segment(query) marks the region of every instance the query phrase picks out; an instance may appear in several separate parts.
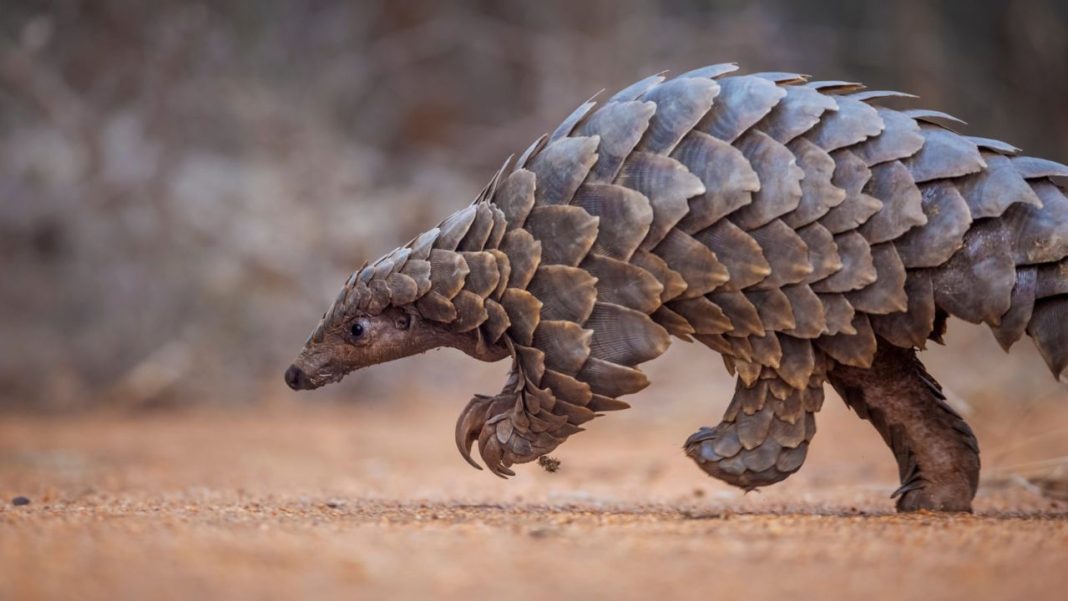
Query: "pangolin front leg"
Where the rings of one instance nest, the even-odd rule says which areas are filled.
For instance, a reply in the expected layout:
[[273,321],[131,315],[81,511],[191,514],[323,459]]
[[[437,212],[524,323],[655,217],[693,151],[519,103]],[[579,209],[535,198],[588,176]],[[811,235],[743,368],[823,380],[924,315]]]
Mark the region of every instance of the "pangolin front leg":
[[[455,428],[455,442],[463,458],[475,468],[482,469],[471,457],[472,446],[477,441],[480,455],[489,470],[501,478],[515,475],[510,467],[515,464],[533,461],[553,450],[569,436],[582,430],[569,422],[569,416],[552,412],[557,405],[552,395],[532,385],[514,367],[502,391],[494,396],[476,394],[460,414]],[[593,417],[592,411],[586,415],[570,417],[579,421]]]
[[458,450],[467,462],[477,469],[482,469],[471,457],[472,446],[477,440],[480,454],[489,471],[501,477],[516,475],[510,468],[513,464],[530,462],[550,452],[563,441],[549,432],[547,425],[531,424],[531,418],[521,409],[517,409],[517,396],[513,393],[502,393],[495,396],[475,395],[461,413],[456,426],[456,442]]
[[874,361],[869,369],[838,365],[829,370],[828,380],[843,399],[860,417],[871,422],[893,452],[899,468],[901,487],[894,493],[899,511],[931,510],[952,511],[971,511],[971,503],[978,486],[980,463],[977,439],[962,417],[948,405],[940,385],[929,375],[913,349],[903,349],[880,339]]
[[765,368],[763,377],[749,384],[739,378],[734,396],[721,423],[712,428],[704,427],[689,437],[684,446],[686,453],[708,474],[747,491],[779,482],[798,470],[804,462],[809,444],[816,431],[814,416],[823,402],[823,374],[811,376],[808,387],[797,389],[783,381],[772,370]]

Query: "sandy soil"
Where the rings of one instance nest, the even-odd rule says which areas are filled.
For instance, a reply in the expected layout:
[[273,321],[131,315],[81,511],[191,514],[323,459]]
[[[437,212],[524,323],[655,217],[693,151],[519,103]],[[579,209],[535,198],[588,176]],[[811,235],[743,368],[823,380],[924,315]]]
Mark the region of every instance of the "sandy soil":
[[[998,466],[1021,460],[1006,432],[979,427],[990,467],[973,516],[895,515],[887,496],[895,485],[895,469],[876,435],[832,400],[821,416],[821,432],[805,470],[776,488],[747,495],[705,477],[681,455],[679,444],[697,424],[709,421],[708,406],[678,402],[659,407],[644,405],[601,420],[559,450],[562,468],[553,474],[527,465],[509,482],[466,467],[454,450],[450,432],[457,408],[440,402],[343,407],[321,403],[274,402],[259,410],[0,418],[0,599],[231,598],[489,598],[782,598],[789,594],[821,599],[1061,599],[1068,580],[1068,505],[1005,481]],[[1033,423],[1055,431],[1068,425],[1068,406],[1062,404]],[[18,494],[30,498],[30,505],[14,506],[8,501]],[[1029,449],[1040,456],[1059,449]]]

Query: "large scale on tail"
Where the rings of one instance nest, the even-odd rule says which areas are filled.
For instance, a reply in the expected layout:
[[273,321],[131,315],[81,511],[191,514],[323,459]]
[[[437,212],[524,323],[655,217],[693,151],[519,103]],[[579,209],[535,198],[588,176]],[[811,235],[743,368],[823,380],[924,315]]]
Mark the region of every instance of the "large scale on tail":
[[948,316],[989,325],[1005,350],[1027,333],[1058,377],[1068,366],[1068,200],[1053,178],[1068,176],[1066,166],[1026,156],[1004,142],[957,134],[955,118],[930,109],[893,110],[880,104],[907,94],[873,91],[845,81],[813,82],[791,73],[735,74],[735,64],[709,66],[668,79],[658,75],[637,82],[600,103],[588,101],[514,160],[508,161],[474,202],[419,237],[351,275],[285,378],[294,389],[316,388],[358,368],[448,345],[484,360],[512,359],[512,370],[500,394],[473,397],[457,421],[456,442],[466,460],[476,440],[486,466],[496,475],[512,475],[511,465],[536,459],[550,451],[602,412],[626,408],[618,398],[645,388],[649,382],[637,366],[664,353],[672,337],[699,342],[718,352],[738,381],[722,423],[693,434],[684,451],[707,473],[748,490],[780,481],[802,466],[828,381],[861,417],[870,421],[891,448],[900,468],[899,509],[970,510],[980,466],[976,439],[915,355],[930,340],[941,341]]

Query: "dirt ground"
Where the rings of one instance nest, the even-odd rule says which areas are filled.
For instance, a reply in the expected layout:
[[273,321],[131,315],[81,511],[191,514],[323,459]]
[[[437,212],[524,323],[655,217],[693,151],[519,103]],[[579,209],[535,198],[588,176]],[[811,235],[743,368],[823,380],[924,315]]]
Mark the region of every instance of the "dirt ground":
[[[1035,488],[1006,478],[1003,466],[1064,452],[1063,436],[1027,435],[1038,447],[1018,451],[1019,432],[981,425],[1003,423],[986,415],[977,425],[987,464],[974,515],[895,515],[888,496],[895,486],[895,468],[874,432],[830,398],[807,466],[780,486],[746,495],[702,475],[678,449],[687,434],[714,415],[705,402],[636,403],[632,410],[602,418],[556,453],[563,465],[555,474],[524,465],[516,478],[505,482],[465,466],[453,447],[451,428],[460,403],[401,402],[346,406],[284,397],[260,409],[130,412],[59,417],[5,416],[0,423],[0,599],[386,598],[641,599],[764,599],[798,595],[819,599],[1063,599],[1068,577],[1068,503],[1039,495]],[[1040,431],[1063,433],[1068,424],[1068,403],[1060,403],[1027,421]],[[28,506],[9,503],[17,494],[29,498]]]

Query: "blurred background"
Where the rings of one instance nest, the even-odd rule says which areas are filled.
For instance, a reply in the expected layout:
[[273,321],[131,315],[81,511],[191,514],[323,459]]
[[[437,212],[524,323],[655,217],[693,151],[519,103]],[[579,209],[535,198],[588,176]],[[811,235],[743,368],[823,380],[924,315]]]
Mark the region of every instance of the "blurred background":
[[750,495],[702,475],[678,447],[697,426],[716,424],[734,388],[718,357],[703,347],[676,343],[664,358],[642,366],[654,384],[629,400],[633,409],[597,421],[554,453],[563,466],[553,474],[528,464],[507,482],[468,468],[453,450],[453,420],[471,393],[498,391],[508,364],[481,364],[451,350],[355,372],[340,384],[300,395],[285,387],[281,376],[348,274],[470,202],[498,166],[600,89],[614,90],[653,73],[737,60],[747,71],[792,71],[920,94],[919,105],[946,111],[971,123],[967,133],[1006,140],[1035,155],[1068,163],[1068,3],[1063,0],[663,0],[313,0],[0,0],[0,599],[255,598],[444,598],[576,599],[739,598],[904,599],[1063,599],[1068,573],[1068,385],[1056,383],[1029,341],[1005,356],[986,329],[952,321],[946,347],[934,347],[923,358],[980,437],[984,473],[974,516],[891,515],[898,474],[890,453],[872,430],[829,394],[805,469],[781,484]]
[[[522,149],[597,90],[617,88],[662,69],[680,71],[715,62],[738,61],[748,70],[790,70],[920,94],[922,105],[949,111],[970,123],[969,133],[1004,139],[1040,156],[1068,162],[1068,4],[1057,0],[854,1],[619,0],[512,2],[465,0],[254,2],[2,0],[0,23],[0,407],[58,409],[104,406],[152,407],[179,404],[247,404],[287,394],[280,375],[348,273],[365,259],[377,257],[471,200],[506,155]],[[986,332],[954,325],[952,361],[962,395],[1046,397],[1060,393],[1030,347],[1006,360]],[[494,390],[503,367],[478,367],[449,353],[356,374],[316,398],[373,399],[400,392],[395,376],[414,366],[427,375],[402,384],[415,395],[447,381]],[[705,352],[675,352],[672,370],[720,362]],[[995,374],[976,379],[975,372],[996,364]]]

